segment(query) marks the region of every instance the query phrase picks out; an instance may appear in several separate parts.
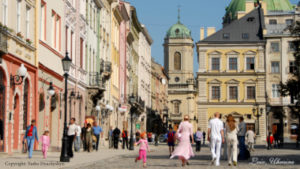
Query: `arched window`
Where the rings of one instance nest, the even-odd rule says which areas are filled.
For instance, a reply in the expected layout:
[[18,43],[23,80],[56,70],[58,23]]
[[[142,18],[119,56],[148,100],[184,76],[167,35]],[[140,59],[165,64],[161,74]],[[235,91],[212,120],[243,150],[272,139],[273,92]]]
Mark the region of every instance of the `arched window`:
[[24,85],[23,100],[23,130],[26,130],[27,125],[28,109],[29,101],[27,100],[29,100],[28,96],[29,96],[28,92],[29,94],[29,84],[28,80],[25,80]]
[[181,70],[181,54],[178,52],[177,51],[174,55],[174,69],[177,70]]

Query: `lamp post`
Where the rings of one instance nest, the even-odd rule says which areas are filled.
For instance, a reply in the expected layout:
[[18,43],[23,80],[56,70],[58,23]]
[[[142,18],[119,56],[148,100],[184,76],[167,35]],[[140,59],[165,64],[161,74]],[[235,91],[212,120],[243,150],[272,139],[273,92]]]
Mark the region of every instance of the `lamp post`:
[[66,51],[66,56],[62,60],[63,69],[65,73],[64,72],[65,80],[65,92],[64,96],[65,104],[65,109],[64,128],[62,142],[62,146],[60,160],[62,162],[68,162],[70,161],[70,157],[67,154],[68,148],[67,150],[68,145],[67,128],[67,97],[68,89],[67,85],[68,77],[69,76],[68,73],[69,72],[72,61],[68,56],[68,54]]
[[133,95],[129,97],[129,101],[131,106],[130,111],[131,128],[130,137],[130,145],[129,150],[134,150],[133,141],[134,143],[133,136],[133,114],[135,110],[136,109],[134,104],[136,99],[135,99],[134,95]]
[[260,131],[259,130],[259,118],[262,114],[263,112],[263,108],[260,108],[259,110],[259,106],[256,102],[256,104],[254,104],[254,106],[252,110],[253,114],[257,119],[257,131],[256,135],[259,135]]
[[11,73],[10,78],[10,84],[12,88],[13,86],[22,84],[23,81],[27,73],[27,70],[25,66],[23,65],[25,64],[21,64],[21,65],[17,72],[17,75],[12,75]]

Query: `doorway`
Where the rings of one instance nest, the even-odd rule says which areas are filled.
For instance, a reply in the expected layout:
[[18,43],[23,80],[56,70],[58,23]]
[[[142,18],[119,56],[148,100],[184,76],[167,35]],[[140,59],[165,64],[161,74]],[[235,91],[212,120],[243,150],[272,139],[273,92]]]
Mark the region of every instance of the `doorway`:
[[14,137],[13,135],[14,141],[13,148],[14,150],[18,150],[19,140],[19,97],[17,94],[14,99],[14,125],[13,123],[14,131]]

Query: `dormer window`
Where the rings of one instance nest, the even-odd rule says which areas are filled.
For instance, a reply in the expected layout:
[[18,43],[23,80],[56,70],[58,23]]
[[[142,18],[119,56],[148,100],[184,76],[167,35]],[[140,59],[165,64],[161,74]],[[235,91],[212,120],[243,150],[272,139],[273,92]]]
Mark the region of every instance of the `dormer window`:
[[249,34],[247,33],[242,33],[242,39],[249,39]]
[[230,34],[228,33],[223,33],[223,39],[230,39]]
[[176,35],[178,35],[180,31],[181,30],[177,29],[175,31]]
[[249,17],[248,19],[247,17],[247,22],[252,22],[256,19],[253,17]]

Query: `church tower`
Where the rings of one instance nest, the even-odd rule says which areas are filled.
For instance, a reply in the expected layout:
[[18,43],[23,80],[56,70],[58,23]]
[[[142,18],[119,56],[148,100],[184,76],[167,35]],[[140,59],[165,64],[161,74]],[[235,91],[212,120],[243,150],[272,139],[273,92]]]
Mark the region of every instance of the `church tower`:
[[[194,48],[194,44],[193,40],[191,36],[191,32],[186,26],[181,23],[180,18],[180,14],[178,14],[178,20],[177,23],[170,27],[166,34],[164,41],[164,67],[169,77],[168,93],[169,107],[169,118],[173,127],[176,131],[177,126],[182,120],[184,115],[189,115],[191,119],[195,121],[196,126],[197,116],[195,104],[196,94],[195,81],[193,71],[193,66]],[[178,9],[178,13],[181,11]]]

